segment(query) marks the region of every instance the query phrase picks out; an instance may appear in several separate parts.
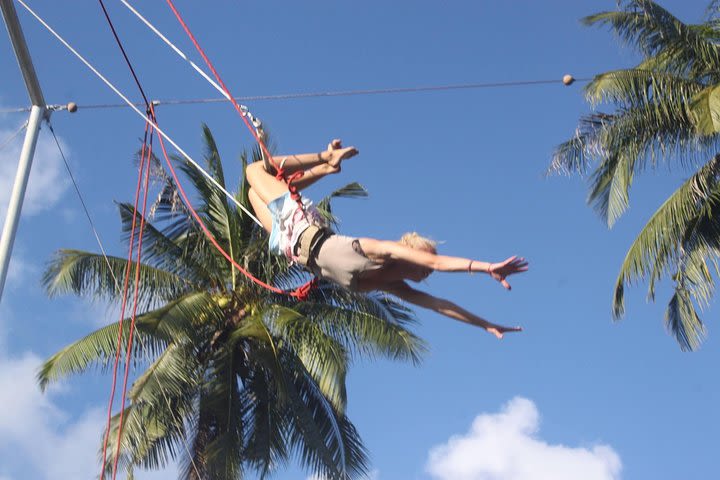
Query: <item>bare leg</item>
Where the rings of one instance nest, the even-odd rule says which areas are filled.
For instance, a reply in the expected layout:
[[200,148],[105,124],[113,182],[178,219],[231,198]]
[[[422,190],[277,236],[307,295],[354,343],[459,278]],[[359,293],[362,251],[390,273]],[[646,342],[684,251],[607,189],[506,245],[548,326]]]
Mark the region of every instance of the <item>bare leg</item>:
[[253,188],[250,188],[248,192],[248,196],[256,215],[261,222],[264,229],[269,233],[271,233],[272,227],[272,217],[270,212],[266,204],[255,191]]
[[[300,189],[306,188],[326,175],[340,172],[340,165],[342,161],[359,153],[354,147],[329,149],[319,154],[309,154],[317,159],[321,157],[322,161],[309,168],[305,173],[295,184]],[[285,183],[275,178],[275,176],[267,172],[263,164],[259,162],[255,162],[246,167],[246,177],[252,188],[265,205],[271,201],[287,192],[287,187]],[[301,163],[293,164],[299,168]]]
[[[253,192],[264,204],[268,203],[284,194],[288,191],[287,185],[283,182],[267,172],[264,167],[260,162],[256,162],[246,167],[246,176]],[[300,189],[305,188],[314,183],[326,175],[339,172],[339,168],[332,167],[328,164],[324,163],[316,166],[305,172],[302,178],[293,183]]]
[[[328,144],[328,149],[324,152],[278,156],[274,156],[270,165],[266,165],[266,169],[271,173],[275,173],[275,166],[281,166],[289,175],[299,170],[307,171],[316,166],[326,163],[339,167],[341,161],[357,155],[358,151],[354,147],[342,148],[341,140],[335,139]],[[338,151],[342,151],[342,155],[338,155]]]

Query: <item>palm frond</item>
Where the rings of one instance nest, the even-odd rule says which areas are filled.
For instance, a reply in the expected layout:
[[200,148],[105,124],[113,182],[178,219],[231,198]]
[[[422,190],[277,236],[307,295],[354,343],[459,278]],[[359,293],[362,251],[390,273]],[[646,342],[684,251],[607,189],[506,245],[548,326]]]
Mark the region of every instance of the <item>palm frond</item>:
[[626,155],[618,154],[605,159],[593,174],[591,182],[592,187],[588,199],[588,203],[592,204],[600,216],[605,220],[608,227],[612,227],[616,221],[625,211],[629,204],[629,189],[632,183],[633,173],[633,166],[632,158],[628,158]]
[[[210,285],[215,281],[210,273],[205,269],[203,264],[193,258],[193,252],[189,252],[174,242],[162,232],[156,229],[152,223],[145,221],[142,242],[142,260],[148,265],[187,279],[197,288]],[[124,240],[128,244],[133,221],[133,206],[126,203],[118,203],[123,227],[125,235]],[[137,224],[144,219],[138,211],[135,219]],[[140,238],[136,236],[134,244],[134,251],[138,248]]]
[[665,315],[665,322],[666,326],[679,343],[682,350],[696,350],[706,333],[704,326],[692,302],[690,292],[678,285],[668,305]]
[[343,346],[325,332],[319,325],[295,310],[279,306],[273,306],[264,313],[265,321],[273,335],[281,339],[285,345],[293,350],[317,384],[320,390],[337,411],[344,412],[347,401],[345,383],[348,365],[348,356]]
[[243,388],[240,402],[243,407],[242,413],[245,430],[246,459],[253,469],[259,472],[261,478],[264,478],[286,462],[289,455],[289,448],[286,442],[286,434],[290,429],[290,424],[287,417],[279,404],[277,393],[273,387],[274,383],[266,371],[258,369],[251,369],[243,378]]
[[568,175],[574,173],[585,174],[589,168],[594,159],[603,157],[604,152],[598,140],[599,133],[607,122],[611,121],[614,117],[608,114],[596,113],[581,118],[572,138],[556,147],[547,174],[563,174]]
[[[111,256],[106,257],[84,251],[63,249],[58,251],[50,262],[44,273],[42,281],[47,293],[51,297],[71,293],[81,296],[89,295],[98,298],[103,298],[115,301],[121,300],[127,271],[129,295],[132,298],[136,274],[136,263],[132,263],[128,271],[128,260]],[[178,297],[193,287],[185,278],[141,263],[139,271],[139,283],[138,300],[142,310]]]
[[[661,104],[680,109],[704,88],[704,84],[692,79],[686,79],[670,73],[654,70],[644,64],[636,68],[610,71],[596,75],[586,86],[585,91],[586,99],[592,104],[598,104],[602,102],[616,103],[622,110],[649,104]],[[681,116],[681,112],[675,116]]]
[[[142,358],[145,354],[156,355],[173,340],[192,339],[197,331],[195,323],[200,319],[214,317],[217,313],[216,306],[213,298],[205,292],[194,292],[169,303],[163,307],[136,317],[135,332],[140,339],[134,343],[134,356]],[[84,371],[92,364],[107,365],[109,361],[115,357],[119,331],[119,323],[115,323],[102,328],[67,346],[49,358],[43,365],[38,374],[38,380],[41,388],[45,389],[49,383],[72,374]],[[122,321],[121,345],[127,345],[130,323],[129,318]]]
[[327,282],[323,282],[307,301],[295,307],[297,311],[306,316],[323,328],[327,334],[334,338],[349,351],[364,356],[373,356],[378,355],[397,360],[409,360],[418,365],[428,346],[406,327],[415,321],[409,309],[389,296],[382,294],[359,294],[346,291]]
[[714,41],[717,37],[717,33],[705,25],[687,25],[652,0],[631,0],[624,3],[623,11],[603,12],[583,18],[582,22],[587,25],[609,25],[620,38],[630,45],[635,46],[647,57],[652,57],[663,53],[673,61],[668,64],[668,70],[681,74],[689,74],[696,76],[706,72],[716,71],[720,61],[720,53]]
[[[171,415],[176,414],[182,416],[185,412],[179,408],[179,404],[173,403],[169,408],[165,406],[159,407],[146,404],[134,404],[125,408],[122,413],[122,431],[119,437],[120,445],[118,460],[118,470],[132,471],[134,465],[138,465],[146,469],[154,470],[166,467],[178,454],[184,446],[184,427]],[[119,412],[111,420],[107,448],[108,454],[105,469],[106,476],[111,474],[114,457],[118,444],[118,434],[121,416]]]
[[348,479],[366,475],[368,471],[368,459],[367,454],[354,427],[348,428],[349,421],[344,414],[335,411],[319,390],[300,360],[286,352],[282,362],[286,367],[284,371],[289,373],[287,392],[291,407],[287,413],[292,416],[295,427],[292,431],[290,441],[298,453],[301,463],[322,476],[332,479]]
[[244,432],[243,417],[244,405],[240,404],[241,399],[237,379],[238,368],[236,364],[241,360],[232,347],[227,347],[218,350],[211,360],[211,368],[204,386],[199,405],[200,415],[205,418],[205,423],[210,427],[202,454],[208,478],[241,478],[243,470]]
[[135,404],[144,403],[154,405],[165,406],[168,397],[179,398],[187,397],[188,392],[191,392],[200,379],[200,367],[194,347],[186,342],[180,343],[174,341],[169,343],[158,357],[134,382],[128,394],[128,398]]
[[352,182],[339,189],[335,190],[329,195],[324,198],[317,204],[317,208],[322,218],[329,224],[337,226],[339,220],[332,214],[331,201],[336,198],[364,198],[368,196],[367,190],[363,186],[356,182]]
[[720,84],[714,84],[696,93],[691,100],[689,108],[690,112],[697,134],[703,136],[716,136],[720,131],[720,119],[718,112],[720,109]]
[[677,259],[684,241],[687,237],[689,227],[703,214],[709,202],[714,198],[720,172],[720,158],[715,157],[703,167],[671,195],[655,213],[644,227],[631,246],[621,266],[615,289],[613,309],[613,314],[617,319],[624,314],[624,285],[638,279],[651,276],[650,290],[649,295],[654,295],[654,280],[660,277]]

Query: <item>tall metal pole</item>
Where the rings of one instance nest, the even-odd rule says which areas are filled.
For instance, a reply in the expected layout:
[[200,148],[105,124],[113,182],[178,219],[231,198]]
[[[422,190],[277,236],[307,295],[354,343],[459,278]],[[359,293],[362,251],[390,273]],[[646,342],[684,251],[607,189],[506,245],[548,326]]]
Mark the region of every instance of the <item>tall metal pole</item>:
[[0,301],[1,301],[16,232],[33,158],[39,130],[42,120],[51,114],[46,107],[45,101],[12,0],[0,0],[0,8],[32,103],[30,115],[16,175],[15,181],[0,242]]

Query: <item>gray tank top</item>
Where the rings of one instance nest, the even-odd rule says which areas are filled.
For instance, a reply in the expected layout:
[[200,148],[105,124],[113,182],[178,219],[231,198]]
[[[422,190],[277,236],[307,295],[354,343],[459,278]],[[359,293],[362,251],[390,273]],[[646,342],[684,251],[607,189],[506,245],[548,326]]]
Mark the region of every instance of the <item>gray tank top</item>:
[[363,252],[356,238],[339,235],[332,235],[323,242],[313,264],[313,274],[332,281],[352,291],[356,291],[359,276],[362,272],[379,269],[381,265],[370,260]]

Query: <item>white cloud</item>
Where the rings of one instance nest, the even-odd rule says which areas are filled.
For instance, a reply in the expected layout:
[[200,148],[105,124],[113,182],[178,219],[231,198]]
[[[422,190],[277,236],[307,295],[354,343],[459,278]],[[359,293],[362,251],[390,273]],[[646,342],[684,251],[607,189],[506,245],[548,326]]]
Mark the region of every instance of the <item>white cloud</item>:
[[549,444],[537,437],[539,429],[539,413],[534,403],[528,399],[516,397],[505,405],[500,413],[482,414],[475,418],[468,433],[451,437],[445,444],[434,447],[430,452],[426,470],[434,479],[473,480],[575,480],[581,478],[585,480],[620,480],[621,461],[618,455],[610,446],[598,444],[588,448]]
[[102,408],[94,408],[73,419],[52,402],[51,395],[40,393],[35,378],[41,360],[33,354],[27,353],[17,358],[0,358],[0,453],[0,462],[6,470],[15,464],[25,472],[33,466],[40,478],[93,478],[98,475],[97,453],[99,436],[104,424]]
[[[56,384],[43,395],[36,383],[36,373],[42,361],[31,352],[15,358],[4,358],[0,351],[0,469],[0,480],[13,480],[17,478],[34,478],[52,480],[59,478],[84,479],[98,478],[99,471],[98,450],[106,420],[106,407],[91,408],[80,414],[71,416],[53,403],[53,398],[68,392],[69,388],[62,384]],[[161,471],[151,471],[137,470],[135,477],[139,480],[169,480],[177,477],[177,466],[173,463]],[[117,478],[125,478],[121,472]]]
[[[47,132],[43,131],[38,140],[22,209],[23,215],[34,215],[51,208],[57,203],[70,184],[64,169],[61,156],[52,138]],[[19,158],[23,141],[23,135],[21,135],[0,151],[0,219],[4,222],[15,178]],[[0,141],[3,141],[14,133],[14,129],[0,129]],[[60,141],[64,153],[68,156],[68,148]]]
[[37,277],[39,270],[38,266],[28,261],[21,248],[16,244],[12,253],[7,274],[5,288],[16,289],[23,285],[24,282],[30,278]]

